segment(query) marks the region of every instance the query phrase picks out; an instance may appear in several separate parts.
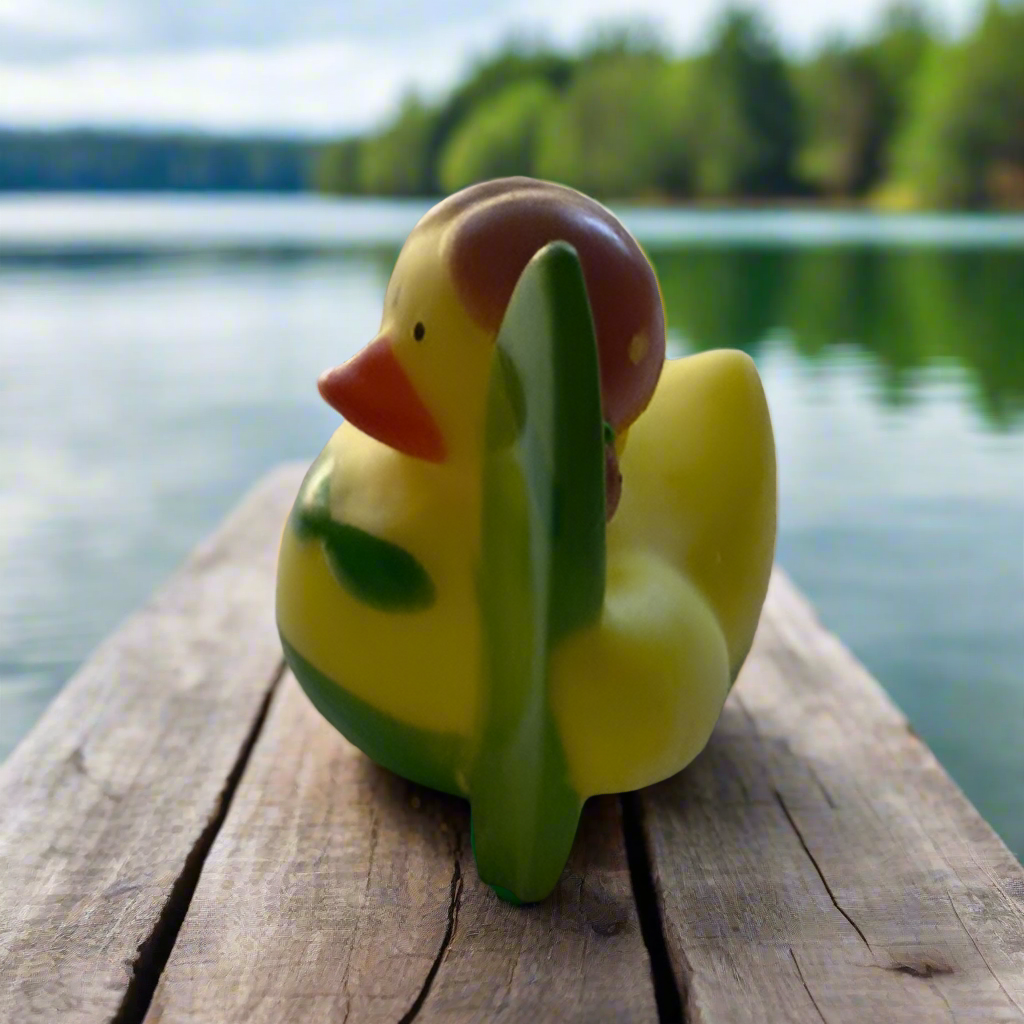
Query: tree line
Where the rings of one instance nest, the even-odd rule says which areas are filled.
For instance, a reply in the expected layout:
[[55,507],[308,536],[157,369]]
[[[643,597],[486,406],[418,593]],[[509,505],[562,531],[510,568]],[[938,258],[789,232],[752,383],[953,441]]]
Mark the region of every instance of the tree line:
[[919,7],[904,2],[890,8],[865,40],[831,39],[806,59],[787,60],[765,21],[751,10],[731,9],[719,22],[705,51],[689,58],[671,54],[651,29],[631,27],[601,33],[574,54],[537,42],[513,41],[476,65],[459,85],[437,103],[409,94],[392,120],[376,131],[324,146],[314,166],[314,186],[335,194],[438,195],[488,177],[523,174],[560,181],[602,198],[721,201],[815,198],[838,202],[872,201],[888,207],[1024,206],[1024,5],[1017,0],[989,0],[972,29],[961,40],[944,38]]
[[0,190],[164,190],[209,191],[259,190],[292,192],[307,189],[320,151],[301,140],[220,138],[196,134],[172,134],[87,130],[73,130],[50,132],[0,129]]
[[600,32],[578,51],[569,52],[535,41],[512,41],[476,64],[449,94],[434,102],[410,93],[390,122],[364,135],[327,142],[276,138],[223,138],[201,134],[95,130],[39,131],[0,129],[0,189],[49,189],[321,191],[351,195],[436,196],[488,177],[524,174],[561,181],[604,199],[719,202],[789,200],[871,203],[889,207],[1024,207],[1024,0],[989,0],[971,30],[961,39],[947,39],[918,7],[904,1],[889,9],[865,40],[831,39],[807,58],[787,60],[761,16],[736,8],[722,16],[704,52],[687,58],[670,53],[652,29],[634,26]]

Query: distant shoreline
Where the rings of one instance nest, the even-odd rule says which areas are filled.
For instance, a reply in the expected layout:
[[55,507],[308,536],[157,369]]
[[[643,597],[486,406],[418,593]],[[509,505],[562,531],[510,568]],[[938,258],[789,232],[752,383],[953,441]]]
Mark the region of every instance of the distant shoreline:
[[[1024,206],[961,208],[926,207],[886,202],[868,197],[862,198],[810,196],[752,196],[723,199],[636,195],[600,199],[609,208],[627,207],[635,210],[714,214],[719,213],[817,213],[862,214],[881,217],[1014,218],[1024,215]],[[395,204],[428,207],[442,200],[444,195],[402,195],[323,192],[311,187],[291,188],[235,187],[211,188],[122,186],[75,188],[49,187],[11,187],[0,184],[0,201],[17,198],[45,200],[76,199],[142,200],[178,197],[191,200],[226,200],[252,198],[313,200],[329,205],[340,203]]]
[[[83,191],[71,192],[0,192],[0,264],[102,260],[157,260],[199,257],[255,259],[334,257],[362,253],[394,253],[436,198],[338,197],[315,193]],[[978,248],[1024,251],[1024,214],[952,211],[891,214],[863,207],[842,209],[806,204],[800,208],[765,204],[725,207],[614,201],[608,204],[652,256],[681,247],[693,250],[730,246],[782,249],[847,248],[964,250]]]

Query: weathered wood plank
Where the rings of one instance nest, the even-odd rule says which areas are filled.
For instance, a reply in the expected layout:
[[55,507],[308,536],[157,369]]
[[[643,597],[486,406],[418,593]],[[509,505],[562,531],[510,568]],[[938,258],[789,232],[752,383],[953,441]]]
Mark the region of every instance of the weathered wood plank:
[[784,1020],[814,1024],[853,1021],[1024,1021],[1024,871],[918,739],[875,681],[817,621],[808,603],[776,572],[753,652],[708,749],[688,771],[641,794],[646,835],[669,955],[684,992],[688,1019],[706,1022]]
[[95,653],[0,770],[0,1022],[78,1024],[131,1020],[142,1012],[188,899],[200,863],[283,664],[273,622],[272,593],[277,537],[301,477],[301,468],[284,468],[265,480],[209,542],[198,549],[179,573]]
[[[156,598],[98,651],[0,773],[0,1021],[139,1022],[187,1022],[593,1020],[657,1020],[645,936],[663,983],[656,924],[648,914],[641,936],[617,799],[591,801],[569,867],[552,899],[536,908],[508,908],[481,885],[472,864],[465,804],[415,787],[374,766],[322,722],[289,675],[275,691],[282,666],[271,613],[276,539],[302,470],[289,468],[269,480]],[[706,753],[681,776],[629,798],[626,828],[643,913],[650,910],[635,842],[647,844],[667,951],[692,1021],[1024,1021],[1024,872],[918,740],[875,682],[816,620],[805,600],[777,573],[750,661]]]
[[255,1024],[362,1022],[502,1020],[657,1020],[649,969],[632,898],[616,799],[597,800],[585,811],[583,834],[555,896],[540,906],[516,909],[503,904],[478,880],[469,847],[467,804],[404,781],[371,763],[320,718],[291,677],[286,675],[222,829],[210,853],[185,922],[154,997],[147,1024],[197,1024],[201,1021]]
[[250,1024],[378,1019],[397,1021],[415,1002],[446,935],[453,899],[459,888],[457,802],[424,793],[375,765],[344,741],[314,710],[290,674],[286,674],[224,825],[208,857],[188,914],[155,996],[147,1021],[244,1021]]
[[642,939],[625,852],[619,799],[605,796],[587,802],[569,865],[553,895],[541,906],[513,908],[496,899],[469,863],[461,896],[458,925],[417,1023],[486,1021],[491,1022],[655,1022],[658,1018],[647,953]]

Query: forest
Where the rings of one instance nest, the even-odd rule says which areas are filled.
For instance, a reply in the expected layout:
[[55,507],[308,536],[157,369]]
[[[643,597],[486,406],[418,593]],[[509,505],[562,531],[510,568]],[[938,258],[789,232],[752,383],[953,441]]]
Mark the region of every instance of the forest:
[[434,103],[410,93],[393,120],[374,133],[340,140],[325,148],[315,166],[315,186],[329,193],[436,196],[489,177],[521,173],[559,181],[606,199],[717,202],[799,200],[873,204],[887,208],[1024,207],[1024,3],[989,1],[964,39],[945,39],[919,7],[902,3],[889,9],[866,39],[856,42],[834,37],[802,61],[787,60],[766,21],[750,10],[729,9],[719,21],[704,52],[685,58],[667,51],[654,29],[637,26],[599,32],[577,53],[567,53],[538,42],[513,41],[477,65],[449,95]]
[[296,140],[219,138],[198,134],[113,131],[84,129],[48,132],[0,128],[0,190],[233,191],[298,191],[308,188],[320,149]]
[[889,9],[864,39],[832,38],[801,59],[786,56],[765,20],[749,9],[731,8],[718,21],[703,52],[685,57],[667,50],[656,29],[641,24],[600,29],[572,53],[535,39],[515,38],[476,63],[446,96],[430,99],[410,92],[388,122],[365,134],[332,140],[218,138],[200,134],[81,130],[53,132],[0,129],[0,190],[37,189],[320,191],[347,195],[436,196],[485,178],[524,173],[565,183],[604,199],[654,202],[867,204],[882,208],[1024,208],[1024,1],[988,0],[968,33],[954,40],[938,30],[921,8],[904,1]]

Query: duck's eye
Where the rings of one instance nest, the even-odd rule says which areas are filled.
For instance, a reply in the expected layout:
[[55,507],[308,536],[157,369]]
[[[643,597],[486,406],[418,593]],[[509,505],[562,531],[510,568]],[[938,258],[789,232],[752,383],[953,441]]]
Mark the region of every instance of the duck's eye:
[[425,335],[425,328],[423,322],[417,322],[414,327],[413,332],[414,339],[417,341],[421,341]]

